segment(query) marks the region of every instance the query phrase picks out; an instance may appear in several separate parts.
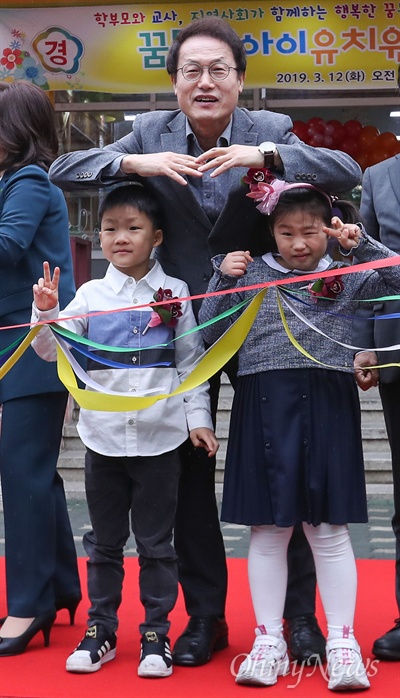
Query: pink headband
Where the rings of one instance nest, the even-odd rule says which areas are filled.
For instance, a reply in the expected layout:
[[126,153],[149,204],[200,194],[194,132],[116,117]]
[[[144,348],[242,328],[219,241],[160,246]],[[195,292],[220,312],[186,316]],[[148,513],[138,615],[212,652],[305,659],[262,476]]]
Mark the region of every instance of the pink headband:
[[247,184],[250,186],[250,191],[246,196],[260,202],[256,207],[263,215],[271,215],[276,206],[282,193],[291,189],[298,188],[308,188],[313,189],[324,195],[332,207],[332,201],[329,195],[313,185],[306,183],[288,183],[282,180],[276,179],[268,169],[260,169],[250,168],[243,180]]

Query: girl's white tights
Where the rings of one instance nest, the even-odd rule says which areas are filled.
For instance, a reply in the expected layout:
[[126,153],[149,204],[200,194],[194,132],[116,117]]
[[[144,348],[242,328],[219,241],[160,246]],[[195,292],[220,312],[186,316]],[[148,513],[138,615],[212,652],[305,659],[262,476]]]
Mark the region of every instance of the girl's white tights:
[[[329,638],[341,637],[343,626],[347,626],[352,634],[357,588],[357,576],[355,560],[347,526],[336,526],[324,523],[316,527],[303,523],[304,531],[313,553],[319,589],[327,621]],[[264,625],[268,633],[279,636],[282,629],[282,621],[287,585],[287,548],[293,531],[293,527],[281,528],[274,525],[252,526],[251,531],[248,565],[249,582],[257,625]]]

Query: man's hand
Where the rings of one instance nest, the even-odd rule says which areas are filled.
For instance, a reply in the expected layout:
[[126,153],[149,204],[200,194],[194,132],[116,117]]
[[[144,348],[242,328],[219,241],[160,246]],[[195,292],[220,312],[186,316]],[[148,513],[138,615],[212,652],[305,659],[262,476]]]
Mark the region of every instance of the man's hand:
[[246,272],[247,267],[249,262],[253,262],[253,258],[251,256],[249,251],[235,251],[227,254],[221,264],[220,269],[222,273],[226,275],[239,277],[243,276]]
[[50,266],[46,260],[43,264],[43,278],[38,278],[38,283],[33,285],[34,300],[37,308],[42,311],[50,310],[56,307],[58,303],[58,292],[60,273],[59,267],[55,267],[53,276],[51,279]]
[[[213,178],[234,167],[260,168],[264,168],[264,157],[260,152],[257,146],[250,146],[235,144],[227,147],[215,147],[201,154],[196,160],[197,164],[200,165],[199,170],[201,173],[211,169],[215,170],[210,174]],[[278,153],[275,154],[274,168],[282,164]]]
[[219,443],[216,438],[214,433],[211,429],[204,427],[199,427],[201,428],[194,429],[190,431],[190,438],[194,447],[199,448],[204,448],[207,452],[209,457],[215,456],[219,448]]
[[364,351],[357,354],[354,359],[354,364],[355,378],[358,385],[363,391],[365,391],[372,387],[377,386],[379,382],[379,369],[372,368],[378,364],[378,360],[376,352],[372,351]]
[[140,154],[133,154],[123,157],[120,167],[121,171],[125,174],[136,174],[142,177],[161,176],[166,176],[183,185],[187,185],[187,180],[182,175],[198,177],[203,176],[198,170],[199,165],[193,156],[171,152],[160,152],[162,153]]

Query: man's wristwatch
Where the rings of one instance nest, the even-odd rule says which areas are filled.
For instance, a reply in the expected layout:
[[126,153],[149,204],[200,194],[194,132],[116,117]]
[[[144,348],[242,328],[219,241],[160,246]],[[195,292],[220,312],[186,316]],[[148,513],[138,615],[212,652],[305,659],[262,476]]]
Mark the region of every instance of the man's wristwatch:
[[274,157],[277,150],[275,142],[266,141],[261,143],[258,147],[259,152],[263,155],[264,159],[264,167],[266,168],[270,167],[274,165]]

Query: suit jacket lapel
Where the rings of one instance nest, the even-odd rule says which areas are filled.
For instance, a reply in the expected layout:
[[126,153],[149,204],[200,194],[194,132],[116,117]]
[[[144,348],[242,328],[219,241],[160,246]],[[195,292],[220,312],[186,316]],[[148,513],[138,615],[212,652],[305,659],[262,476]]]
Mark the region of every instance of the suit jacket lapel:
[[[169,131],[160,134],[162,152],[172,152],[184,154],[188,152],[185,126],[186,122],[185,115],[180,111],[175,118],[168,124]],[[174,194],[182,204],[188,208],[193,216],[210,232],[212,226],[210,221],[202,209],[190,187],[179,184],[170,179],[168,184],[174,189]]]
[[[185,129],[185,115],[180,111],[168,125],[169,131],[160,134],[162,152],[170,151],[180,153],[187,153],[187,143]],[[259,135],[252,120],[246,112],[236,107],[233,116],[231,139],[231,144],[257,145],[259,141]],[[200,223],[206,227],[208,231],[212,231],[212,225],[189,187],[183,186],[170,180],[168,180],[179,200],[188,208]],[[247,167],[231,168],[229,176],[229,192],[238,190],[242,178],[246,175]],[[235,215],[235,211],[241,204],[241,197],[231,196],[227,201],[214,227],[218,227],[225,214],[229,202],[229,215]]]
[[[255,127],[254,123],[249,117],[247,113],[236,107],[233,115],[233,119],[231,137],[231,144],[250,145],[258,145],[259,134]],[[229,190],[231,192],[237,190],[243,177],[247,174],[248,167],[236,167],[230,169]],[[229,211],[230,215],[234,214],[236,209],[242,205],[241,197],[235,196],[230,198],[229,205]],[[222,218],[225,210],[228,204],[229,196],[226,204],[218,220]]]

